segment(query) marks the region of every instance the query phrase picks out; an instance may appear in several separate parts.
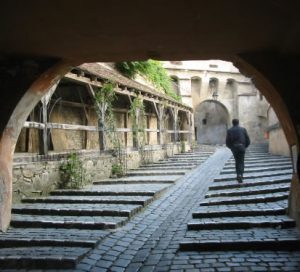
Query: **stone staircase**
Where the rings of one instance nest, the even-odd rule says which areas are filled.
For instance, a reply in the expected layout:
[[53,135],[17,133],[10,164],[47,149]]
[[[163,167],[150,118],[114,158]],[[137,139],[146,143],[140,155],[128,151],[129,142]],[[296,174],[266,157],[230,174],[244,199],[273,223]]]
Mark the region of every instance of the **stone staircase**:
[[124,225],[136,214],[140,212],[155,199],[159,197],[183,175],[206,160],[214,152],[204,152],[200,151],[179,154],[165,160],[156,163],[145,165],[137,169],[129,171],[126,177],[96,181],[92,185],[80,190],[55,190],[47,197],[24,198],[21,204],[14,205],[12,209],[12,219],[10,229],[5,233],[0,233],[0,268],[16,269],[23,268],[48,268],[71,269],[113,230]]
[[209,188],[205,200],[201,202],[192,215],[193,219],[187,225],[188,230],[183,241],[180,244],[180,249],[184,251],[192,251],[253,250],[294,250],[299,249],[300,243],[300,230],[295,228],[296,224],[295,221],[287,216],[288,199],[292,170],[290,158],[278,156],[273,156],[258,148],[247,151],[245,162],[245,170],[244,179],[242,184],[237,183],[233,157],[227,162],[219,176],[215,178],[214,182]]

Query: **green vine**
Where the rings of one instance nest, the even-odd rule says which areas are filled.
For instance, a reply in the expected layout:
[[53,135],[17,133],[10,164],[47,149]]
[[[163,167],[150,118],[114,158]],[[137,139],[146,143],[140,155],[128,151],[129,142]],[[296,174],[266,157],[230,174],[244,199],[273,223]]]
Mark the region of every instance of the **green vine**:
[[142,156],[142,161],[144,161],[145,155],[144,148],[146,140],[146,135],[145,130],[146,126],[145,113],[145,108],[143,102],[143,100],[138,97],[134,99],[134,100],[131,104],[130,110],[129,111],[131,119],[133,136],[133,140],[135,141],[140,152],[141,158]]
[[114,90],[116,86],[116,83],[110,81],[106,81],[101,88],[97,88],[95,91],[95,96],[96,110],[98,114],[101,114],[101,106],[104,106],[104,112],[106,120],[105,120],[107,124],[111,125],[114,123],[113,106],[113,102],[115,101],[116,97]]
[[60,174],[60,181],[58,184],[58,188],[63,189],[77,189],[82,188],[85,183],[85,170],[83,167],[82,163],[79,159],[77,153],[73,153],[68,156],[68,157],[66,161],[62,161],[59,168]]
[[[112,145],[113,150],[113,154],[117,161],[115,164],[118,165],[122,165],[121,152],[122,146],[120,138],[117,134],[115,124],[115,117],[113,111],[113,104],[116,98],[116,95],[114,90],[116,86],[116,82],[106,81],[101,88],[95,89],[95,102],[96,110],[98,114],[99,118],[98,122],[101,129],[105,132],[109,139]],[[112,173],[114,170],[112,168]],[[100,140],[100,134],[99,137]]]
[[99,119],[99,126],[101,126],[104,132],[107,132],[107,135],[111,141],[114,147],[120,144],[118,142],[118,137],[116,137],[115,128],[115,119],[113,111],[113,103],[116,99],[116,95],[114,90],[116,86],[116,83],[107,80],[103,85],[101,88],[97,88],[95,91],[95,106]]
[[159,61],[151,60],[146,61],[122,62],[116,63],[116,67],[121,73],[130,78],[134,78],[138,74],[145,76],[149,81],[153,83],[155,87],[162,90],[169,96],[178,101],[180,101],[180,97],[174,91],[172,87],[172,80],[165,70],[162,65]]

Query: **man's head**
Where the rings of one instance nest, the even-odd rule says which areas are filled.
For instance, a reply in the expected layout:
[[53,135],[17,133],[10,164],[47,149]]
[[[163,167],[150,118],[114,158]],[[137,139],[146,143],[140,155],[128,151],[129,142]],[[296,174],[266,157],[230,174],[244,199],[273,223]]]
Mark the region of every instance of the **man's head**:
[[235,126],[239,125],[239,120],[237,119],[233,119],[232,122],[233,126]]

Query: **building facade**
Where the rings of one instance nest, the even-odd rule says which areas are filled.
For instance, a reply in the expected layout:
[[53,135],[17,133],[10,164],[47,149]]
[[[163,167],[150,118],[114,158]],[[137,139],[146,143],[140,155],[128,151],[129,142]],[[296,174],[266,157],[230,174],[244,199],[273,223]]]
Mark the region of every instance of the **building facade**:
[[236,118],[240,119],[240,124],[248,130],[252,143],[257,144],[262,143],[266,143],[266,133],[268,129],[268,114],[269,104],[263,96],[254,85],[250,79],[240,73],[238,69],[234,67],[232,63],[218,60],[211,60],[207,61],[193,61],[171,62],[164,62],[164,66],[167,70],[173,81],[174,88],[182,98],[182,102],[194,108],[194,124],[195,140],[201,144],[224,144],[227,130],[231,125],[231,119]]

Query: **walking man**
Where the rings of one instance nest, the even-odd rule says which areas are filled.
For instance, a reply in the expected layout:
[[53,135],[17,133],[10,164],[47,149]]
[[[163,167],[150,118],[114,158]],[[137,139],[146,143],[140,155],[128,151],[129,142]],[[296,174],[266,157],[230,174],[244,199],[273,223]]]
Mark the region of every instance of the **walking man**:
[[226,142],[226,146],[231,149],[232,152],[235,160],[235,164],[237,177],[237,182],[241,183],[243,179],[244,167],[244,160],[246,148],[250,145],[250,139],[248,135],[247,130],[244,128],[239,126],[239,120],[237,119],[233,119],[232,122],[233,127],[232,127],[227,131]]

